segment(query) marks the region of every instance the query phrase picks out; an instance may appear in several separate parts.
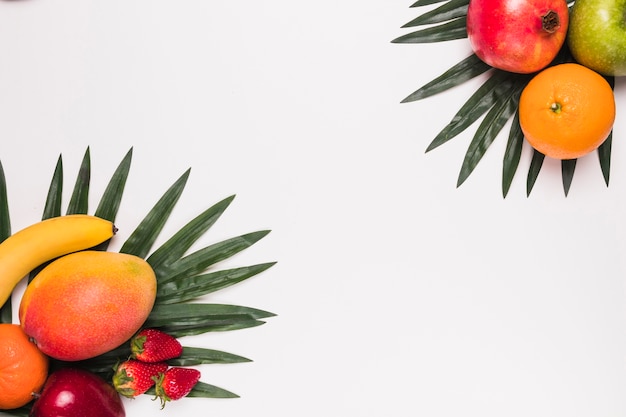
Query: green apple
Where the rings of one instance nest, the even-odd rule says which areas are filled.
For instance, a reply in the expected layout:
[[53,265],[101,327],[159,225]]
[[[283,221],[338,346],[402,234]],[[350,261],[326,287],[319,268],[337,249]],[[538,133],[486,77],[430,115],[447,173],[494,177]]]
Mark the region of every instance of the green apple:
[[621,76],[626,74],[626,0],[576,0],[571,10],[569,26],[567,37],[569,47],[575,60],[579,63],[605,75]]

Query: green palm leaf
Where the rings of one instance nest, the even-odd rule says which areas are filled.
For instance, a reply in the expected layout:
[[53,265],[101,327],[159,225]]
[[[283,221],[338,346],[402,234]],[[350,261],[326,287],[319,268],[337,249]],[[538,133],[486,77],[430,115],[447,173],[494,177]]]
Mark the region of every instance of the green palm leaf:
[[460,17],[441,24],[416,31],[399,37],[393,40],[392,43],[431,43],[467,38],[466,25],[466,17]]
[[70,201],[67,210],[67,214],[86,214],[88,211],[88,199],[91,174],[90,150],[87,148],[82,161]]
[[457,188],[466,180],[473,171],[488,149],[511,116],[516,112],[518,99],[521,89],[519,85],[513,85],[507,93],[499,97],[497,101],[487,114],[478,128],[468,149],[465,156],[457,182]]
[[163,285],[168,282],[182,277],[201,273],[209,267],[234,255],[243,250],[248,248],[267,235],[269,231],[265,230],[263,231],[253,232],[225,240],[203,248],[178,260],[166,268],[158,270],[157,275],[159,279],[159,285]]
[[157,303],[166,304],[173,304],[188,301],[228,287],[257,275],[273,266],[275,262],[224,270],[216,271],[202,275],[194,275],[190,276],[184,275],[176,279],[173,279],[159,285],[157,292]]
[[562,160],[561,163],[562,178],[565,195],[567,196],[569,192],[573,178],[577,161],[576,159],[572,159],[568,160]]
[[[6,180],[2,164],[0,162],[0,243],[11,235],[11,229],[7,193]],[[0,323],[12,323],[12,307],[11,298],[9,298],[0,309]]]
[[491,67],[478,58],[474,53],[452,67],[441,75],[423,86],[404,99],[402,103],[410,102],[423,99],[440,93],[458,85],[488,71]]
[[192,366],[204,364],[229,364],[251,362],[251,360],[242,356],[237,355],[217,350],[211,349],[192,347],[184,347],[182,355],[178,358],[172,359],[167,362],[172,366]]
[[[201,381],[196,384],[192,390],[186,397],[193,398],[193,397],[200,398],[239,398],[239,396],[229,391],[219,387],[205,383]],[[144,394],[154,396],[155,394],[155,389],[151,388]]]
[[475,122],[499,101],[511,88],[511,81],[508,73],[501,71],[497,71],[481,85],[463,105],[447,126],[444,127],[427,148],[426,153],[455,137],[466,129]]
[[181,229],[172,237],[146,259],[156,271],[167,270],[173,262],[178,261],[185,253],[220,217],[228,207],[233,200],[235,196],[231,196],[214,205],[195,218]]
[[106,188],[104,193],[94,214],[101,218],[114,222],[116,218],[121,202],[127,179],[130,169],[132,158],[132,148],[131,148],[118,166]]
[[133,254],[140,257],[145,258],[148,254],[151,248],[165,224],[178,200],[185,186],[191,170],[189,168],[166,192],[146,216],[135,230],[125,242],[120,250],[123,253]]
[[55,168],[52,180],[50,184],[48,193],[43,212],[42,219],[43,220],[61,215],[63,184],[63,166],[62,157],[59,155]]
[[412,8],[425,6],[440,3],[448,0],[418,0],[410,6]]
[[507,195],[520,162],[524,140],[524,136],[519,123],[519,114],[517,111],[514,116],[509,135],[503,161],[502,188],[503,198]]
[[609,186],[610,172],[611,160],[612,138],[612,130],[608,137],[598,149],[599,160],[604,180],[606,185]]
[[533,149],[533,154],[531,162],[529,168],[527,176],[527,196],[529,196],[534,186],[537,179],[545,158],[545,155]]
[[239,398],[238,395],[226,390],[216,386],[205,383],[200,380],[194,387],[187,397],[206,398]]
[[428,12],[424,13],[401,27],[405,28],[414,27],[424,25],[435,24],[466,16],[469,2],[469,0],[449,0],[442,5]]

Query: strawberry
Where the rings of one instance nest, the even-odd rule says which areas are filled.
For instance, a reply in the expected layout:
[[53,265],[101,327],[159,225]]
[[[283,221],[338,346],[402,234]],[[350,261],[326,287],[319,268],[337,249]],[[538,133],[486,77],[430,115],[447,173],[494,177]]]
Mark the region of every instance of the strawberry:
[[132,358],[145,362],[161,362],[178,357],[182,354],[183,348],[179,341],[171,335],[156,329],[143,329],[131,339],[131,344]]
[[189,393],[197,383],[199,381],[201,374],[198,370],[191,368],[175,367],[171,367],[163,375],[154,378],[156,395],[161,400],[162,408],[164,407],[167,401],[177,400],[182,398],[189,394]]
[[132,398],[144,393],[155,384],[155,379],[163,375],[167,371],[168,366],[165,362],[153,363],[146,363],[130,359],[120,364],[116,367],[113,379],[113,385],[117,392],[125,397]]

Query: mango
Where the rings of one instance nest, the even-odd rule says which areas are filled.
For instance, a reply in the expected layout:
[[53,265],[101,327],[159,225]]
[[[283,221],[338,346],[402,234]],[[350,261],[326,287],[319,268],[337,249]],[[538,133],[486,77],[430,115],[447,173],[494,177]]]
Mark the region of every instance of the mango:
[[142,326],[154,306],[157,284],[154,271],[144,259],[133,255],[114,252],[88,250],[74,253],[56,259],[41,270],[27,287],[20,302],[19,311],[20,324],[26,333],[47,356],[64,361],[77,361],[91,358],[109,351],[127,342]]

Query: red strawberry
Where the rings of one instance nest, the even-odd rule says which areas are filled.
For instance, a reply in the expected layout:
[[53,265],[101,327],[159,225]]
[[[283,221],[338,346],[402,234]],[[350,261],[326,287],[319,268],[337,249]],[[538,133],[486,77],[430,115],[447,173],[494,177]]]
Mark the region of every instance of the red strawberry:
[[179,341],[172,336],[157,329],[143,329],[131,339],[131,345],[132,357],[143,362],[161,362],[178,357],[182,354],[183,348]]
[[144,393],[155,384],[155,378],[161,377],[167,371],[168,366],[165,362],[155,363],[146,363],[130,359],[122,363],[117,366],[113,378],[113,385],[117,392],[125,397],[132,398]]
[[175,367],[170,367],[163,375],[154,378],[156,384],[155,389],[157,397],[161,400],[162,408],[164,407],[167,401],[176,400],[184,397],[189,394],[189,393],[200,379],[201,374],[198,370],[191,368]]

